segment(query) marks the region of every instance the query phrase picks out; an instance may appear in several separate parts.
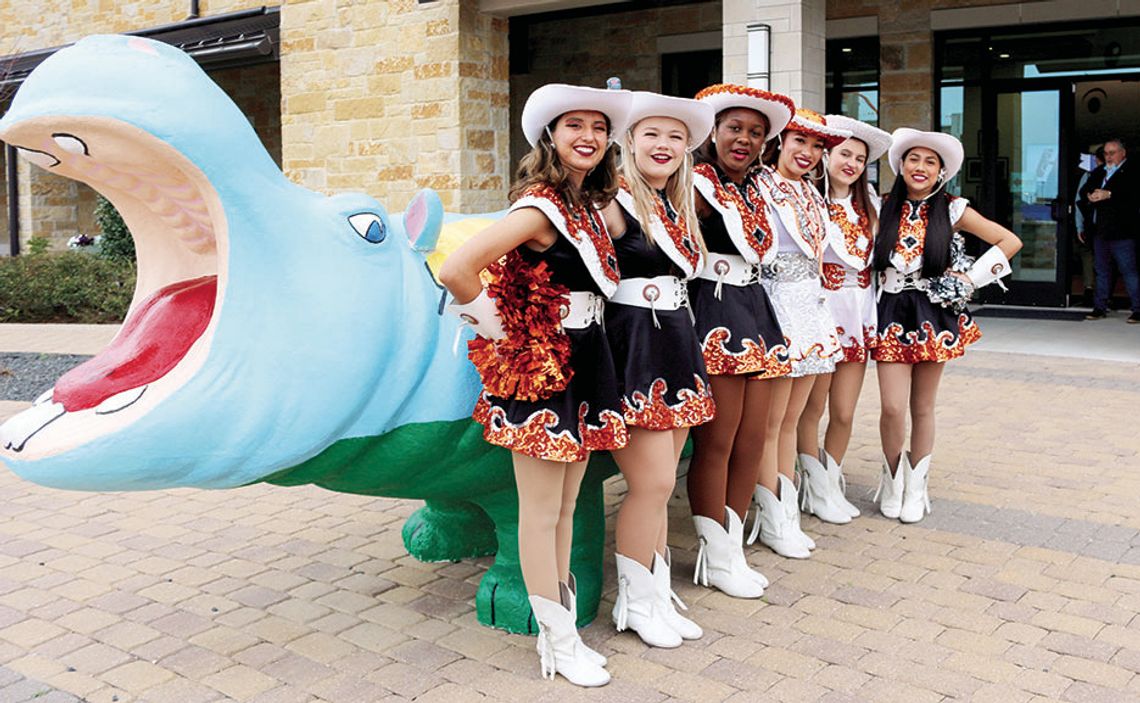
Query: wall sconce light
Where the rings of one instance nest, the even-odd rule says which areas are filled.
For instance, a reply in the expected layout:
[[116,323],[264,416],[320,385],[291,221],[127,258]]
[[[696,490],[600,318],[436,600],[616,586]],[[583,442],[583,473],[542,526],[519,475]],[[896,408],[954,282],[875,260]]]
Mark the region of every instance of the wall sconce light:
[[771,27],[766,24],[757,23],[747,25],[748,60],[747,65],[747,82],[749,87],[766,90],[770,88]]

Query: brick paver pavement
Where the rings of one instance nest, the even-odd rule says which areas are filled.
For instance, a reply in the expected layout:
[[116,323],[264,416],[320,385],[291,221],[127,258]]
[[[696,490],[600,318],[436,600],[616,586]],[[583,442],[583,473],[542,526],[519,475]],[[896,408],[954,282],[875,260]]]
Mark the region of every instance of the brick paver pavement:
[[[749,558],[773,583],[763,601],[734,600],[690,583],[696,544],[683,496],[676,495],[671,515],[676,588],[707,635],[676,650],[648,649],[631,633],[615,634],[607,614],[613,598],[612,565],[607,564],[608,589],[601,616],[582,636],[610,657],[611,685],[590,691],[541,680],[531,638],[508,635],[476,624],[473,594],[489,560],[423,565],[405,554],[398,529],[416,502],[262,486],[215,492],[188,490],[127,494],[87,494],[42,489],[0,472],[0,702],[61,701],[187,703],[233,700],[262,703],[400,701],[877,701],[1140,701],[1140,436],[1134,422],[1140,402],[1140,364],[978,352],[948,366],[939,404],[939,435],[931,482],[934,514],[918,525],[906,526],[877,516],[865,497],[877,482],[876,386],[869,376],[848,464],[849,492],[867,514],[844,527],[804,520],[820,546],[809,561],[782,560],[766,549],[748,549]],[[624,485],[616,478],[606,494],[612,510]],[[5,404],[0,417],[23,405]]]

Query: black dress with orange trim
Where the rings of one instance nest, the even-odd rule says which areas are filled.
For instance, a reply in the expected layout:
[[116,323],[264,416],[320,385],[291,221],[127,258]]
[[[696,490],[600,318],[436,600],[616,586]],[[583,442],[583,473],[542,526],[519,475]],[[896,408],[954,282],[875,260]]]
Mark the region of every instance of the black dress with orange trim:
[[[644,307],[608,301],[605,310],[605,326],[621,387],[624,419],[627,425],[658,431],[697,426],[714,419],[715,407],[699,341],[687,308],[683,306],[674,310]],[[625,206],[632,203],[619,195],[627,231],[613,242],[625,285],[637,279],[650,279],[667,276],[683,280],[693,274],[703,259],[698,243],[690,237],[686,228],[677,226],[676,213],[671,207],[660,207],[655,215],[654,242],[648,239],[640,222]],[[668,254],[679,256],[689,271],[684,271]],[[661,215],[670,220],[671,227],[661,227]]]
[[[700,277],[689,282],[689,298],[707,370],[710,375],[745,375],[760,378],[773,378],[789,374],[791,370],[786,340],[769,297],[759,282],[758,274],[748,285],[720,284],[715,280]],[[765,215],[765,206],[751,177],[738,185],[714,165],[705,163],[694,167],[694,185],[710,207],[712,213],[700,220],[701,230],[708,252],[706,270],[716,270],[719,254],[743,258],[758,269],[770,247],[771,235]]]
[[[569,369],[573,372],[566,387],[544,399],[530,400],[497,397],[483,390],[472,417],[484,426],[484,438],[489,442],[532,457],[553,461],[572,462],[586,460],[590,451],[620,449],[628,442],[628,432],[622,417],[622,406],[618,380],[608,340],[600,323],[594,322],[581,329],[565,329],[570,345]],[[617,264],[611,241],[600,213],[588,206],[571,210],[551,188],[535,188],[525,194],[510,208],[535,207],[548,217],[560,235],[553,245],[540,253],[521,245],[517,250],[525,264],[534,266],[544,261],[550,273],[550,284],[566,287],[569,292],[581,291],[611,295],[617,283]]]
[[[897,247],[891,256],[891,267],[900,275],[908,277],[914,284],[894,293],[882,291],[877,304],[878,329],[872,356],[875,361],[913,364],[927,361],[942,362],[961,357],[968,346],[981,339],[981,332],[967,310],[957,310],[932,299],[926,288],[928,282],[922,278],[922,265],[929,206],[927,201],[916,203],[908,200],[901,208]],[[951,244],[951,270],[964,270],[968,267],[962,234],[953,232]],[[950,221],[956,224],[968,205],[967,199],[950,196]]]

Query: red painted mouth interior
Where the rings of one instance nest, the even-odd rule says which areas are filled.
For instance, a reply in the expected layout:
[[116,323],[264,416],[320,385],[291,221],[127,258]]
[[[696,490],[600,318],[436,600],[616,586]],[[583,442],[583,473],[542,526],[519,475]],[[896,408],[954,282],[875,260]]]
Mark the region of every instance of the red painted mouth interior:
[[63,375],[56,383],[52,398],[70,412],[93,408],[116,394],[146,385],[162,377],[176,366],[206,329],[213,314],[217,288],[217,276],[207,276],[171,284],[151,295],[128,318],[114,341],[97,356]]

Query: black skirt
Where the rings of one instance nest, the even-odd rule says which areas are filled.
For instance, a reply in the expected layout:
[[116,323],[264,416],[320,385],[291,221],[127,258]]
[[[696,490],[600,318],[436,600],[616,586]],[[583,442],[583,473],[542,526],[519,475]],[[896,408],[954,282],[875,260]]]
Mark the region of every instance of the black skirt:
[[943,362],[963,356],[967,346],[981,339],[981,332],[967,311],[959,313],[932,302],[925,292],[915,289],[905,289],[897,293],[882,293],[877,305],[878,330],[876,344],[871,356],[875,361],[913,364],[921,362]]
[[605,309],[606,330],[619,380],[625,424],[656,431],[692,427],[709,421],[715,416],[715,407],[699,342],[687,309],[656,311],[658,326],[654,324],[654,313],[650,309],[610,302]]
[[573,374],[566,388],[546,399],[531,401],[500,398],[483,391],[472,417],[484,426],[484,438],[490,443],[539,459],[562,462],[584,461],[590,451],[620,449],[628,442],[628,433],[623,420],[619,384],[606,334],[598,323],[582,329],[567,330],[571,349],[569,365]]
[[791,370],[786,340],[771,302],[766,292],[758,282],[745,286],[723,285],[720,299],[715,296],[716,282],[705,279],[695,279],[689,282],[689,297],[696,321],[695,325],[708,375],[747,375],[759,378],[772,378],[787,375]]

